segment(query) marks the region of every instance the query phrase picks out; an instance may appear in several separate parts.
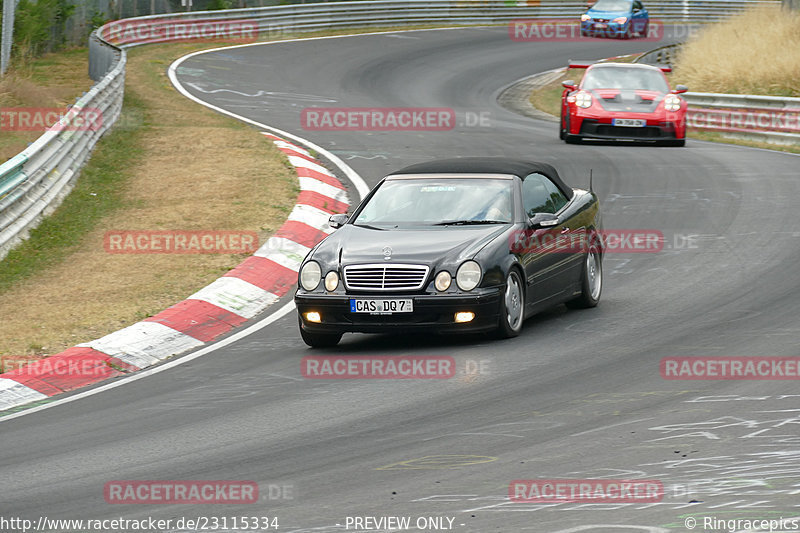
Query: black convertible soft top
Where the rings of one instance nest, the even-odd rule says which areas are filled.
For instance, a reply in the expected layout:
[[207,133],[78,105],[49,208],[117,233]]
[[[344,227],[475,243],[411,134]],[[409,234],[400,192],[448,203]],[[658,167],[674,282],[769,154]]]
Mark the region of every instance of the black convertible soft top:
[[573,190],[562,181],[555,168],[547,163],[517,159],[512,159],[501,157],[469,157],[431,161],[412,165],[391,173],[392,175],[411,174],[503,174],[516,176],[524,180],[527,175],[537,173],[547,176],[570,200],[573,196]]

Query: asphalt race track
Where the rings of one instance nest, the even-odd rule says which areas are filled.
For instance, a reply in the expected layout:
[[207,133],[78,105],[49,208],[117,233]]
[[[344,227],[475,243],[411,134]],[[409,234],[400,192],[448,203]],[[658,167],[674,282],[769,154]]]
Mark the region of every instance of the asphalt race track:
[[[383,34],[245,47],[198,55],[184,62],[177,74],[191,94],[227,110],[307,138],[342,158],[371,185],[396,168],[434,158],[479,155],[523,156],[552,163],[571,186],[587,187],[590,168],[604,209],[606,229],[657,229],[667,241],[659,253],[607,254],[602,302],[597,309],[570,312],[563,306],[528,320],[521,336],[511,339],[346,335],[336,349],[310,351],[300,339],[294,313],[222,349],[166,371],[69,403],[0,422],[0,515],[77,519],[277,516],[281,531],[345,531],[347,517],[396,516],[453,518],[453,530],[468,532],[684,532],[686,518],[705,519],[772,518],[800,516],[800,394],[792,381],[678,381],[661,379],[658,361],[669,356],[797,356],[800,331],[800,234],[795,223],[800,159],[794,155],[689,140],[685,149],[611,144],[566,145],[558,140],[556,125],[516,115],[495,103],[502,89],[526,75],[565,65],[568,59],[596,59],[654,48],[654,43],[615,41],[518,43],[509,39],[506,27]],[[115,480],[253,480],[260,485],[261,501],[254,505],[108,505],[103,498],[103,484]],[[300,125],[301,110],[310,107],[443,107],[455,109],[458,124],[451,132],[307,132]],[[450,380],[303,380],[300,359],[310,354],[453,356],[458,374]],[[506,497],[512,479],[642,479],[662,481],[667,493],[659,503],[513,503]]]

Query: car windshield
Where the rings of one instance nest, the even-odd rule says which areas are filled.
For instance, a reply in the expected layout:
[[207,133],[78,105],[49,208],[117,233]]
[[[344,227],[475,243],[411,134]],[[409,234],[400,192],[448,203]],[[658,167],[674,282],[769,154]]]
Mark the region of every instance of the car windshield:
[[611,67],[602,67],[589,70],[582,81],[581,88],[587,90],[600,89],[649,90],[664,93],[669,91],[668,84],[660,71],[641,68]]
[[618,12],[622,11],[626,12],[630,11],[632,2],[631,0],[598,0],[591,8],[597,11],[607,11]]
[[512,181],[507,179],[489,178],[417,178],[411,179],[390,179],[384,182],[361,211],[354,222],[358,225],[398,227],[416,225],[462,225],[508,223],[513,221]]

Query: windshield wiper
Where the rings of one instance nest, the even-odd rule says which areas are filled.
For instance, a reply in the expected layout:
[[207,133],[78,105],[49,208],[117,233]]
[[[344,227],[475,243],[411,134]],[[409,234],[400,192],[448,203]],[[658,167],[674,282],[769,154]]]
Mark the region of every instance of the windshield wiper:
[[434,224],[435,226],[456,225],[473,225],[496,224],[507,224],[511,222],[509,222],[494,220],[454,220],[450,221],[446,221]]
[[365,228],[370,229],[383,231],[387,228],[383,228],[365,224],[358,224],[354,223],[353,225],[357,227]]

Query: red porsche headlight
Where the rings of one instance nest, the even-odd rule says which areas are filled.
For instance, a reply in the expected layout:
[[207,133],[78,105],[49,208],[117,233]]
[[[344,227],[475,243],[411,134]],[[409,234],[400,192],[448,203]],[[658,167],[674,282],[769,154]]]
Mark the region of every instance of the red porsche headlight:
[[592,104],[592,98],[591,94],[585,91],[579,91],[575,96],[575,103],[578,107],[583,108],[589,108]]
[[673,94],[670,94],[665,97],[664,102],[665,109],[668,111],[673,112],[680,110],[682,104],[682,100],[677,96]]

